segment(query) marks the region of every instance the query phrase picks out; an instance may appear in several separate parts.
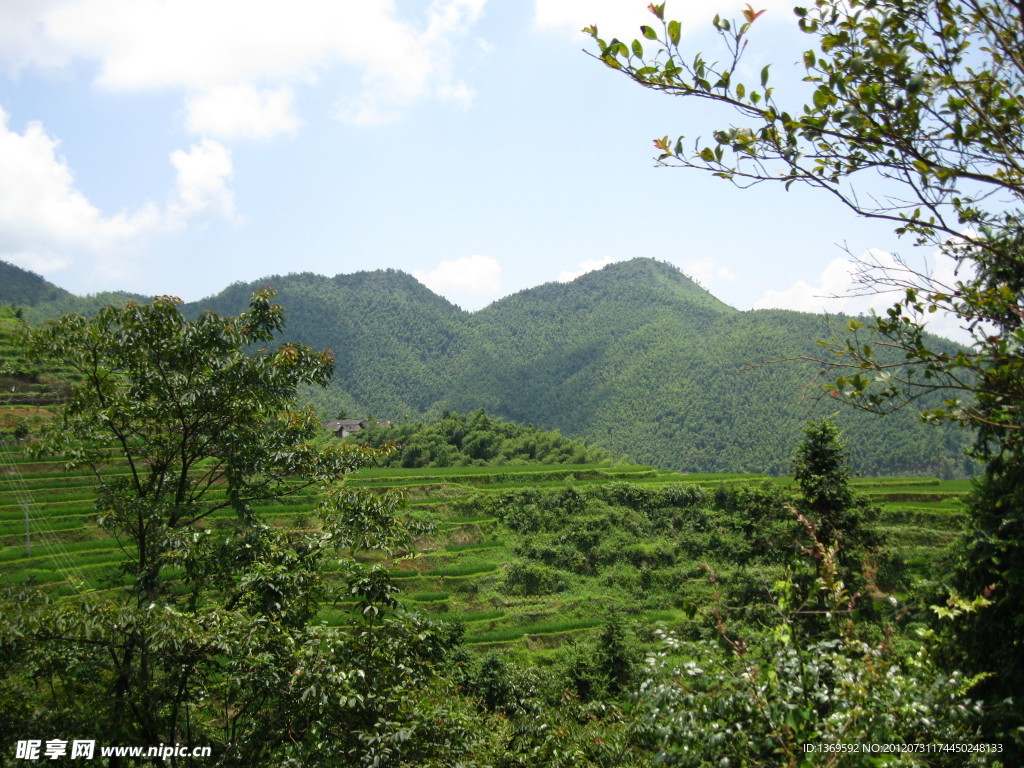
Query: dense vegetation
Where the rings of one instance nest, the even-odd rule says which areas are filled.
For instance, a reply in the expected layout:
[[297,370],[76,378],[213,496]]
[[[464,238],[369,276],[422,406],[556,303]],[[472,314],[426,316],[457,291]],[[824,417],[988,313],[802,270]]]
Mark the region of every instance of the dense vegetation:
[[[793,512],[801,502],[784,483],[735,476],[688,476],[632,466],[537,465],[435,469],[363,469],[347,476],[346,488],[403,491],[412,501],[406,516],[432,522],[435,530],[421,538],[422,556],[394,560],[393,596],[422,617],[416,631],[438,631],[437,619],[451,622],[437,640],[448,650],[421,684],[447,698],[442,710],[426,701],[396,711],[405,734],[403,743],[372,743],[346,758],[333,740],[332,764],[430,765],[503,766],[650,765],[658,757],[699,760],[744,754],[763,765],[808,741],[841,738],[961,739],[970,734],[971,703],[962,697],[963,680],[941,681],[927,655],[908,668],[901,660],[923,650],[905,621],[925,618],[910,585],[941,560],[958,527],[957,488],[933,480],[859,481],[855,493],[847,485],[841,450],[812,453],[808,476],[847,512],[870,507],[858,493],[867,493],[885,508],[880,521],[838,515],[850,532],[862,521],[884,538],[892,562],[912,561],[908,570],[889,569],[890,585],[900,587],[895,605],[860,594],[852,615],[845,597],[835,616],[856,616],[857,633],[820,620],[813,540]],[[34,532],[33,556],[3,561],[5,578],[65,581],[66,608],[90,599],[86,583],[111,596],[132,583],[116,574],[121,551],[83,516],[61,535],[73,509],[93,507],[89,475],[53,471],[59,464],[18,459],[16,465],[39,504],[32,526],[52,522],[49,539]],[[366,604],[348,591],[353,574],[323,562],[327,599],[319,603],[318,620],[348,636]],[[304,493],[290,502],[254,503],[253,513],[279,535],[297,537],[320,524],[316,497]],[[55,708],[38,682],[39,666],[24,667],[23,645],[6,647],[5,689]],[[353,515],[332,534],[353,541],[351,524],[380,526],[398,511],[389,492],[371,514]],[[215,534],[236,530],[235,514],[227,508],[211,513],[208,525]],[[265,653],[247,676],[250,684],[272,673],[275,655]],[[21,509],[11,503],[12,527],[4,543],[21,548]],[[745,727],[719,739],[709,716]],[[214,764],[234,764],[233,753],[215,738]],[[747,691],[741,674],[764,675],[771,669],[778,675]],[[4,613],[8,629],[19,628],[26,603]],[[959,755],[917,761],[922,765],[964,765]],[[770,719],[754,716],[760,695],[773,709]],[[350,725],[356,715],[349,706],[331,715]],[[54,727],[75,710],[66,708],[47,716]],[[774,719],[791,722],[791,733],[770,728]],[[801,691],[810,692],[814,711],[808,711]],[[378,648],[381,664],[396,650]],[[114,461],[109,480],[126,469]],[[922,721],[923,706],[940,713]],[[432,752],[422,748],[424,738],[435,741]],[[27,734],[25,720],[10,725]],[[214,696],[231,689],[218,684]]]
[[396,452],[381,461],[380,466],[408,467],[445,467],[474,465],[587,464],[610,459],[607,452],[553,432],[488,416],[482,408],[469,415],[446,412],[438,419],[428,422],[409,422],[399,425],[381,425],[358,432],[349,438],[353,443],[381,448],[392,442],[397,448]]
[[[242,311],[249,292],[271,284],[290,313],[285,338],[333,350],[339,363],[330,389],[301,391],[328,417],[342,410],[394,421],[440,416],[444,410],[464,412],[485,408],[489,414],[562,432],[646,462],[683,471],[788,472],[790,452],[807,420],[835,413],[837,403],[821,390],[823,367],[799,360],[766,366],[763,362],[819,354],[815,340],[831,336],[830,326],[821,316],[780,310],[740,312],[720,302],[672,266],[649,259],[635,259],[585,275],[570,283],[551,283],[510,296],[472,314],[464,312],[401,272],[383,271],[326,278],[308,274],[269,277],[257,283],[231,286],[220,294],[184,308],[193,316],[208,308],[225,314]],[[937,474],[948,478],[972,473],[975,467],[961,455],[967,436],[954,428],[933,429],[917,423],[908,412],[881,422],[871,414],[844,411],[834,417],[851,441],[853,469],[870,474]],[[63,303],[24,308],[31,322],[70,307]],[[77,311],[93,312],[95,297],[89,297]]]
[[[71,316],[28,333],[29,357],[60,360],[73,393],[43,430],[35,461],[11,461],[4,497],[6,579],[20,584],[2,597],[3,730],[41,740],[68,730],[106,744],[211,744],[216,764],[504,766],[637,765],[737,754],[758,763],[773,755],[796,757],[800,743],[838,738],[969,739],[976,707],[964,694],[971,681],[938,677],[929,647],[901,628],[924,611],[912,588],[950,537],[924,530],[925,556],[909,547],[909,532],[929,511],[893,506],[901,544],[892,547],[872,505],[850,488],[846,452],[830,423],[810,424],[794,461],[799,498],[778,482],[749,485],[739,476],[715,478],[717,485],[642,467],[552,463],[578,457],[583,445],[476,413],[407,426],[410,445],[423,441],[456,459],[455,445],[437,439],[457,434],[470,462],[533,454],[548,464],[350,471],[397,449],[329,439],[293,399],[298,382],[326,382],[332,358],[296,344],[246,354],[281,324],[281,309],[259,292],[246,316],[186,321],[173,300],[101,310],[92,320]],[[710,717],[737,725],[729,740],[709,739]],[[503,651],[519,640],[532,650],[532,659]],[[926,498],[935,481],[923,481],[908,496]],[[901,595],[894,605],[879,599],[882,589]],[[957,519],[939,510],[931,526]],[[330,489],[318,504],[312,482]],[[775,709],[768,721],[755,713],[765,704]],[[421,501],[413,511],[398,488]],[[904,498],[890,482],[886,499]],[[364,440],[394,431],[368,429]],[[427,556],[410,558],[416,540]]]
[[23,326],[22,309],[0,304],[0,394],[0,434],[11,433],[20,438],[26,437],[33,431],[38,431],[51,414],[50,407],[62,402],[67,398],[72,372],[55,365],[41,366],[28,360],[23,349],[16,343],[16,336]]
[[[978,690],[988,707],[984,733],[1013,744],[1012,762],[1024,763],[1024,665],[1024,553],[1024,409],[1024,157],[1022,135],[1024,5],[989,0],[820,0],[794,9],[798,28],[812,40],[801,56],[808,99],[774,87],[771,63],[761,67],[758,79],[744,61],[755,23],[764,12],[747,6],[740,21],[713,19],[721,47],[712,57],[685,48],[679,21],[666,16],[665,3],[650,5],[651,21],[632,42],[602,39],[595,25],[584,30],[596,41],[595,58],[652,92],[724,106],[730,117],[696,143],[666,135],[655,140],[659,163],[706,172],[743,188],[762,183],[788,190],[795,184],[823,193],[859,215],[890,224],[894,231],[954,262],[954,277],[940,278],[927,266],[866,256],[860,263],[859,291],[892,293],[894,302],[885,312],[851,322],[820,363],[831,370],[837,398],[869,413],[893,413],[912,405],[924,421],[959,424],[975,433],[971,454],[985,464],[968,506],[972,529],[947,584],[954,614],[973,608],[954,628],[946,644],[950,664],[989,676]],[[942,311],[955,317],[972,342],[958,351],[937,344],[925,331],[929,318]]]
[[[326,384],[333,370],[333,356],[293,343],[248,354],[247,347],[270,341],[282,323],[283,311],[268,292],[257,292],[247,312],[234,318],[207,313],[190,323],[172,298],[103,309],[89,320],[74,314],[27,332],[25,344],[31,359],[59,361],[78,375],[70,396],[33,448],[41,455],[63,455],[66,468],[91,470],[97,484],[94,517],[121,552],[118,572],[103,592],[77,591],[55,603],[49,594],[14,590],[4,594],[0,636],[5,682],[2,706],[2,732],[36,740],[71,734],[109,744],[159,745],[184,741],[217,745],[219,765],[336,764],[326,744],[348,756],[431,755],[439,750],[425,730],[408,739],[405,712],[415,710],[428,719],[444,720],[427,695],[445,682],[432,672],[450,650],[445,633],[396,605],[386,572],[356,561],[355,552],[369,549],[389,554],[408,549],[418,526],[395,515],[386,497],[364,499],[341,488],[321,502],[317,531],[276,531],[262,522],[260,505],[279,504],[314,486],[332,484],[382,452],[343,443],[318,448],[312,440],[321,429],[311,408],[299,408],[294,395],[299,384]],[[323,596],[323,563],[331,551],[356,602],[353,620],[330,630],[313,622]],[[16,497],[30,520],[30,499],[21,488]],[[208,524],[219,512],[231,513],[215,531]]]
[[38,274],[19,268],[5,261],[0,261],[0,302],[33,306],[45,302],[50,302],[73,297],[68,291],[59,288],[48,282]]

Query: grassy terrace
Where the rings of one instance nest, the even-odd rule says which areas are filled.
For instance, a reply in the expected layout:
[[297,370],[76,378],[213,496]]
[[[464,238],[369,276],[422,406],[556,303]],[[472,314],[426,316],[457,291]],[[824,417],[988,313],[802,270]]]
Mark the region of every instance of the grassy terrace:
[[[684,483],[710,488],[768,481],[789,487],[789,479],[752,475],[685,475],[644,466],[550,465],[540,466],[465,467],[445,469],[369,469],[352,474],[345,482],[368,489],[397,489],[408,495],[410,512],[434,521],[435,533],[420,542],[421,553],[392,564],[406,605],[433,614],[457,618],[465,624],[468,642],[478,646],[519,643],[539,652],[600,624],[607,606],[617,603],[646,623],[682,621],[686,605],[671,595],[636,606],[618,586],[576,577],[566,590],[548,596],[512,597],[497,589],[507,563],[514,558],[506,542],[507,531],[492,517],[467,514],[460,503],[476,494],[496,494],[510,489],[575,487],[614,482],[638,483],[646,487]],[[121,580],[116,567],[122,555],[117,544],[94,524],[94,477],[86,472],[64,472],[60,460],[30,461],[9,446],[0,460],[0,581],[47,585],[61,595],[109,589]],[[854,484],[884,509],[879,525],[912,567],[938,559],[958,534],[964,520],[960,500],[969,487],[968,481],[942,481],[932,478],[860,478]],[[309,492],[259,508],[268,524],[286,529],[308,529],[316,524],[316,496]],[[340,623],[351,609],[344,600],[321,611],[322,621]],[[228,524],[233,513],[227,510],[206,522],[211,528]],[[690,580],[698,594],[703,588],[698,563]],[[26,549],[25,503],[28,507],[30,551]]]

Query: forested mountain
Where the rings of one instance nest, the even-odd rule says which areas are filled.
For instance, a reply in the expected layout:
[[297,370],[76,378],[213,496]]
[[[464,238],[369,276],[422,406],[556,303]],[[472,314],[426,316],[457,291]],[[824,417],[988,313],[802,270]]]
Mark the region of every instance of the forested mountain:
[[275,301],[285,307],[286,328],[283,337],[316,347],[332,349],[336,357],[335,388],[326,399],[318,392],[323,410],[332,417],[340,408],[354,415],[369,412],[381,418],[396,420],[426,413],[454,384],[456,371],[451,364],[454,353],[464,346],[468,314],[422,285],[410,275],[392,269],[327,278],[309,273],[268,277],[249,284],[236,283],[215,296],[185,306],[186,312],[196,313],[208,309],[224,314],[236,314],[246,308],[252,290],[271,286],[277,290]]
[[0,304],[17,305],[22,311],[22,315],[26,321],[33,324],[67,313],[91,314],[104,305],[122,304],[130,300],[148,301],[151,297],[119,291],[98,293],[83,297],[75,295],[49,282],[40,275],[0,260]]
[[[244,309],[251,290],[271,285],[278,290],[277,301],[286,307],[286,338],[334,350],[337,360],[335,386],[326,393],[310,393],[328,417],[340,411],[395,420],[438,415],[444,410],[468,412],[481,408],[496,416],[553,429],[629,454],[635,460],[684,471],[789,472],[791,450],[807,419],[836,412],[839,406],[821,389],[829,374],[810,362],[762,363],[822,353],[816,341],[832,335],[823,316],[781,310],[739,311],[724,304],[671,265],[649,259],[633,259],[584,275],[569,283],[549,283],[507,297],[471,314],[433,293],[408,274],[392,270],[323,277],[307,273],[270,277],[248,284],[239,283],[186,308],[194,314],[207,309],[234,314]],[[910,411],[883,418],[843,409],[836,417],[849,439],[855,469],[867,473],[961,473],[970,469],[960,455],[967,436],[954,428],[921,426]],[[88,311],[100,297],[77,299],[68,295],[49,302],[36,300],[25,316],[32,321],[67,310]]]
[[[633,459],[684,471],[756,471],[783,474],[790,470],[790,452],[808,418],[834,413],[839,407],[821,388],[829,380],[818,365],[806,362],[762,363],[803,356],[820,356],[823,350],[816,342],[832,335],[825,318],[815,314],[778,310],[741,312],[722,303],[670,265],[644,258],[612,265],[566,284],[551,283],[503,299],[469,317],[474,343],[460,356],[460,383],[441,403],[462,411],[480,405],[510,419],[534,422],[626,451]],[[871,473],[954,472],[964,469],[959,455],[965,437],[953,428],[937,429],[917,423],[910,412],[883,418],[845,409],[836,416],[850,440],[857,469]],[[840,328],[848,321],[832,318]]]
[[4,261],[0,261],[0,303],[16,303],[20,305],[33,306],[40,303],[56,301],[72,297],[71,293],[48,282],[41,276],[31,271],[25,270]]

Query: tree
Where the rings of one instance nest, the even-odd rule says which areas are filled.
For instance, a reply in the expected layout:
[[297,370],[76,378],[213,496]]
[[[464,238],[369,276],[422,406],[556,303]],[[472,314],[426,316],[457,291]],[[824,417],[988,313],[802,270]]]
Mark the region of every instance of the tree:
[[[69,469],[84,466],[93,469],[101,490],[100,524],[138,549],[131,575],[138,602],[170,600],[159,574],[176,552],[175,537],[225,508],[232,508],[241,523],[254,523],[252,503],[292,494],[340,475],[372,460],[373,453],[340,445],[324,452],[309,442],[318,423],[312,409],[295,409],[295,389],[302,384],[327,384],[334,368],[331,352],[316,353],[301,344],[285,344],[273,352],[246,353],[246,346],[269,341],[283,326],[283,309],[271,303],[272,291],[255,292],[249,312],[228,319],[207,311],[192,323],[182,316],[177,298],[159,297],[152,304],[102,308],[92,319],[70,314],[26,334],[26,352],[36,360],[57,359],[80,379],[66,405],[35,448],[37,454],[66,456]],[[127,464],[127,475],[113,478],[100,472],[113,459]]]
[[[881,409],[938,388],[979,395],[973,401],[956,399],[930,414],[1015,430],[1023,428],[1020,410],[1006,401],[1023,395],[1019,353],[1024,269],[1020,204],[1024,193],[1024,123],[1019,95],[1024,83],[1024,64],[1019,53],[1024,36],[1020,4],[961,0],[934,0],[914,4],[896,0],[817,1],[811,8],[795,8],[801,30],[817,39],[817,48],[803,53],[807,82],[814,88],[810,104],[786,106],[776,103],[768,65],[761,70],[759,84],[748,86],[734,79],[757,14],[748,6],[741,25],[716,17],[714,23],[727,49],[725,64],[683,54],[679,21],[664,21],[665,4],[649,6],[662,27],[641,26],[643,37],[658,48],[651,54],[642,41],[601,40],[595,26],[586,29],[597,41],[599,59],[641,85],[671,95],[706,99],[730,107],[747,125],[713,132],[711,144],[698,140],[691,151],[680,137],[655,139],[660,164],[701,169],[743,187],[761,183],[802,184],[824,191],[860,215],[892,222],[898,234],[913,234],[917,243],[937,246],[959,261],[961,280],[949,287],[906,266],[890,270],[880,263],[861,264],[864,290],[896,290],[903,298],[871,327],[906,358],[882,363],[859,342],[860,323],[851,324],[851,340],[842,350],[852,371],[836,393],[866,407]],[[951,351],[932,349],[922,330],[924,318],[942,309],[957,315],[976,340],[972,349]],[[875,184],[863,194],[862,183]]]
[[881,544],[880,537],[866,526],[877,518],[877,509],[871,507],[866,500],[854,492],[849,482],[848,452],[837,427],[827,420],[810,422],[804,430],[804,439],[799,445],[793,459],[794,477],[802,492],[802,511],[814,525],[817,539],[827,547],[841,543],[840,572],[847,585],[854,590],[862,588],[865,582],[863,574],[866,562]]
[[[820,190],[860,215],[891,222],[897,233],[941,250],[957,261],[957,278],[950,286],[901,262],[891,268],[879,262],[861,263],[860,284],[864,291],[896,291],[897,303],[865,324],[854,319],[827,362],[839,368],[834,394],[853,405],[878,412],[904,407],[931,390],[947,392],[943,405],[921,413],[928,420],[952,419],[977,429],[976,456],[986,462],[986,472],[970,502],[975,533],[964,550],[955,583],[968,591],[985,587],[994,605],[973,615],[954,645],[966,649],[961,663],[994,673],[988,691],[990,703],[1012,696],[1007,722],[1021,722],[1024,706],[1018,695],[1024,688],[1024,595],[1020,552],[1024,542],[1024,512],[1016,490],[1024,486],[1024,154],[1024,4],[991,0],[818,0],[795,11],[800,29],[816,41],[802,56],[811,93],[807,104],[783,105],[776,100],[768,65],[753,86],[739,82],[737,71],[759,13],[748,5],[739,24],[716,16],[713,22],[727,50],[721,62],[683,53],[680,22],[665,19],[665,3],[650,5],[657,25],[641,27],[642,40],[601,40],[595,26],[584,30],[597,40],[597,58],[641,85],[671,95],[706,99],[729,108],[742,124],[713,132],[711,141],[688,146],[667,136],[654,140],[661,164],[701,169],[743,187],[761,183],[802,184]],[[954,314],[974,341],[968,348],[946,349],[924,333],[926,319],[938,311]],[[989,733],[1000,732],[990,718]]]
[[[98,523],[118,540],[124,552],[121,583],[99,594],[84,593],[60,602],[7,595],[0,622],[0,656],[8,688],[3,731],[48,739],[71,733],[111,745],[210,744],[218,765],[337,764],[339,753],[387,766],[410,754],[425,759],[458,728],[459,715],[438,714],[449,705],[430,701],[446,684],[435,674],[454,639],[429,621],[401,609],[385,570],[360,565],[351,555],[355,549],[375,549],[390,555],[410,551],[416,528],[400,517],[401,499],[336,492],[320,505],[321,531],[280,531],[261,521],[258,504],[324,485],[390,452],[336,442],[318,448],[311,440],[321,428],[311,408],[296,408],[296,387],[328,382],[334,357],[294,342],[252,351],[283,328],[283,311],[269,290],[254,293],[249,311],[232,318],[208,312],[189,322],[171,297],[101,309],[91,320],[72,314],[25,333],[26,348],[36,358],[57,358],[78,376],[71,397],[36,449],[96,471]],[[332,549],[355,604],[351,620],[331,629],[313,621],[328,590],[321,571]],[[103,472],[113,462],[121,472]]]

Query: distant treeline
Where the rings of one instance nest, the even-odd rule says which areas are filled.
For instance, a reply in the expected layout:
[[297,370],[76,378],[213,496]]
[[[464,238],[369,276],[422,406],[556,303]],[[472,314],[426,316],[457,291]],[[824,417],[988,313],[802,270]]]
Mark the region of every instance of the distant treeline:
[[609,460],[608,452],[579,440],[568,438],[555,431],[547,431],[489,416],[481,408],[471,414],[445,412],[440,419],[427,422],[417,421],[391,426],[378,426],[363,430],[349,437],[351,442],[378,447],[393,441],[399,450],[380,465],[399,467],[437,467],[515,464],[583,464]]

